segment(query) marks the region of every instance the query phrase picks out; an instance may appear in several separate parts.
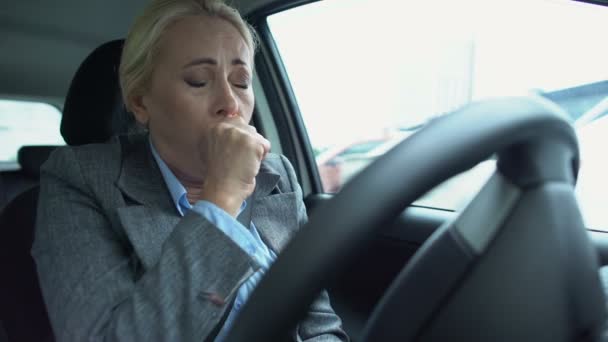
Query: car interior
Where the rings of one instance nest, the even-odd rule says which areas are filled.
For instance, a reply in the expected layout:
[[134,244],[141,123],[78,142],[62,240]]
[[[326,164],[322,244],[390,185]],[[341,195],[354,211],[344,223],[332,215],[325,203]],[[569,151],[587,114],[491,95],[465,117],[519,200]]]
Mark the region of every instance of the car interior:
[[[295,325],[320,290],[327,287],[333,305],[352,341],[591,341],[608,340],[608,227],[587,226],[575,189],[581,165],[590,164],[580,158],[577,133],[561,107],[550,101],[532,96],[488,99],[458,108],[436,118],[372,162],[334,194],[324,191],[300,101],[288,74],[268,18],[275,14],[319,3],[306,0],[236,0],[232,2],[259,33],[260,46],[256,56],[254,87],[256,102],[252,124],[272,142],[273,152],[285,154],[293,164],[301,184],[310,222],[293,239],[254,292],[228,339],[232,341],[271,341]],[[107,141],[111,136],[141,131],[122,103],[117,72],[124,39],[135,16],[145,7],[146,0],[73,1],[60,0],[52,2],[17,1],[0,8],[2,38],[0,60],[0,100],[33,101],[48,104],[62,113],[58,130],[65,144],[73,146]],[[14,166],[0,168],[0,341],[54,341],[30,251],[34,236],[40,167],[57,146],[53,144],[25,144],[17,150]],[[489,160],[496,161],[482,187],[469,191],[467,204],[456,210],[416,204],[416,200],[446,181]],[[608,8],[607,1],[550,0],[595,8]],[[311,19],[298,29],[304,32],[316,24]],[[314,51],[314,61],[332,58]],[[4,120],[20,113],[0,113]]]

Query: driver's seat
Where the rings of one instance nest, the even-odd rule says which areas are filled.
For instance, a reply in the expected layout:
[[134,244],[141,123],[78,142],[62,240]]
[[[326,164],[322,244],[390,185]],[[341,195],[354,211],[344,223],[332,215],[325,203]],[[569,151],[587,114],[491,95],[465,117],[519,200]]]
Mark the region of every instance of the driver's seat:
[[[0,296],[0,317],[9,341],[54,341],[53,335],[39,286],[35,265],[30,253],[34,237],[35,222],[38,196],[37,186],[15,197],[5,208],[0,216],[0,243],[2,278]],[[123,40],[115,40],[99,46],[83,61],[72,81],[67,95],[61,122],[61,133],[68,145],[80,145],[90,143],[104,142],[113,135],[135,130],[134,120],[126,112],[121,99],[118,81],[118,67],[122,50]]]

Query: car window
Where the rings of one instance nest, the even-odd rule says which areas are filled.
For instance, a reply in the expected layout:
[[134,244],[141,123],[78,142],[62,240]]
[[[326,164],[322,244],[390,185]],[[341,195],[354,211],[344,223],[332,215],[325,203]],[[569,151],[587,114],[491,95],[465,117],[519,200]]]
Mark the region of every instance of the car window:
[[25,145],[64,145],[65,143],[60,134],[60,128],[61,112],[55,107],[45,103],[27,101],[11,100],[0,100],[0,170],[12,170],[19,169],[17,158],[18,150]]
[[[588,228],[608,228],[608,215],[604,215],[607,190],[602,176],[608,174],[604,168],[602,147],[607,145],[608,125],[604,116],[608,108],[608,45],[603,44],[608,27],[608,8],[579,2],[559,0],[477,0],[453,1],[333,0],[312,3],[268,16],[268,24],[297,100],[315,155],[324,190],[328,192],[339,191],[343,184],[374,159],[417,130],[430,120],[476,100],[497,96],[532,95],[554,102],[566,111],[576,128],[581,142],[582,166],[577,194],[580,198]],[[495,169],[494,160],[487,160],[469,171],[449,180],[420,199],[416,204],[444,209],[457,210],[465,205]]]

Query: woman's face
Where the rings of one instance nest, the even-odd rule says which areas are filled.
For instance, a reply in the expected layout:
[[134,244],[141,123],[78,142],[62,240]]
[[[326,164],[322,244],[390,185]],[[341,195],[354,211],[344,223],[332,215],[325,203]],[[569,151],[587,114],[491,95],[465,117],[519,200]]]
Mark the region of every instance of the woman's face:
[[138,121],[148,125],[152,140],[159,153],[172,169],[195,179],[202,175],[202,167],[199,156],[201,139],[212,126],[229,117],[240,116],[249,123],[255,102],[251,84],[252,76],[252,54],[244,39],[233,25],[222,19],[204,16],[190,16],[181,19],[170,26],[160,38],[151,81],[143,95],[134,99],[131,106]]

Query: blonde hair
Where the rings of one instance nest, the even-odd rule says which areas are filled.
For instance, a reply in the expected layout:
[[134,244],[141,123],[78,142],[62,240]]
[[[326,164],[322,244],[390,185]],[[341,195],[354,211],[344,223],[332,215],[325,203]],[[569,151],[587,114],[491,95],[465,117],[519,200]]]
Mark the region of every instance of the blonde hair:
[[135,21],[129,32],[124,44],[119,69],[119,81],[124,102],[129,110],[129,100],[131,96],[141,94],[150,80],[154,67],[154,58],[157,52],[160,37],[171,24],[184,17],[194,15],[205,15],[220,18],[227,21],[235,27],[243,37],[253,56],[257,47],[257,37],[254,30],[240,15],[237,10],[227,4],[222,0],[153,0]]

